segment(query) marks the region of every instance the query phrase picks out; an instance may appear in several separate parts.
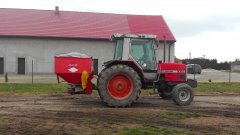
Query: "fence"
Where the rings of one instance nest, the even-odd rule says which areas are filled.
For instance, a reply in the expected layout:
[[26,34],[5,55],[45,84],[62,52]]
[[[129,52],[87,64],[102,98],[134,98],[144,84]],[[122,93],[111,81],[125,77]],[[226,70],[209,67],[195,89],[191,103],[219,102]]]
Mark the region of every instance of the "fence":
[[201,74],[188,74],[188,78],[192,79],[196,78],[198,82],[240,82],[240,73],[236,72],[234,72],[227,70],[221,70],[207,69],[203,69]]
[[0,83],[57,83],[56,75],[54,73],[54,63],[52,62],[48,62],[37,60],[39,61],[34,60],[30,60],[23,58],[19,58],[15,61],[7,61],[0,65],[1,72],[0,79]]
[[[54,73],[54,63],[52,62],[36,61],[32,60],[26,61],[28,60],[22,60],[22,62],[5,62],[3,66],[2,64],[4,70],[3,71],[1,76],[0,74],[0,83],[58,83],[56,75]],[[201,74],[188,74],[187,77],[191,79],[197,79],[198,82],[240,82],[240,73],[235,72],[223,71],[216,70],[210,69],[203,69]],[[62,80],[60,79],[60,81],[64,81]]]
[[9,74],[9,76],[8,74],[6,78],[6,75],[0,75],[0,83],[58,83],[56,75],[52,74],[47,75],[45,74],[44,74],[40,75],[42,74],[32,75],[34,76],[30,75],[19,75]]

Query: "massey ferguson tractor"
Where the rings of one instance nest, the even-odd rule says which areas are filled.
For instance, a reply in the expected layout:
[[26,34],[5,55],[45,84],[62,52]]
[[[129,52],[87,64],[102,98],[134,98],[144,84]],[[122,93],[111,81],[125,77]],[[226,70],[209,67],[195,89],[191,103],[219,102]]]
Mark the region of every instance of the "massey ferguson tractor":
[[[130,106],[132,103],[137,101],[140,95],[141,90],[153,88],[153,90],[157,89],[159,96],[163,98],[172,98],[177,105],[183,106],[188,105],[192,102],[194,97],[193,90],[197,85],[197,81],[193,80],[187,79],[186,75],[187,73],[185,64],[165,63],[157,60],[155,50],[159,45],[155,35],[151,35],[141,34],[137,35],[131,34],[113,34],[111,40],[116,44],[113,60],[104,63],[104,68],[97,77],[97,81],[96,88],[101,100],[109,106],[114,107],[123,107]],[[92,94],[93,85],[92,81],[94,68],[92,57],[81,53],[69,53],[55,56],[55,72],[59,78],[60,77],[70,84],[71,88],[67,91],[72,94]]]

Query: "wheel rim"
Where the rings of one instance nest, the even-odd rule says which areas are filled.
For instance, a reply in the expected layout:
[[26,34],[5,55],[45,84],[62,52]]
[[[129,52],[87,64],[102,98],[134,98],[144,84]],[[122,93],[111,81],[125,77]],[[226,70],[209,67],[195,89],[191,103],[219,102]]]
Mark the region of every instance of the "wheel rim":
[[190,92],[187,90],[181,90],[179,93],[179,99],[182,101],[188,101],[190,98]]
[[119,100],[123,100],[129,97],[131,94],[133,90],[133,85],[131,79],[125,75],[116,75],[112,77],[108,82],[108,92],[111,96],[112,97],[115,99]]

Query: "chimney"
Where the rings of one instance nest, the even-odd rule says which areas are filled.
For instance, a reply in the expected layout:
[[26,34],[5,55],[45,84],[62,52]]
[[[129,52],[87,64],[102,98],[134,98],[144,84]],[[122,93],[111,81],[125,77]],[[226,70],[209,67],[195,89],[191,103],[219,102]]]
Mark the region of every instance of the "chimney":
[[57,6],[55,6],[55,14],[59,14],[59,7]]

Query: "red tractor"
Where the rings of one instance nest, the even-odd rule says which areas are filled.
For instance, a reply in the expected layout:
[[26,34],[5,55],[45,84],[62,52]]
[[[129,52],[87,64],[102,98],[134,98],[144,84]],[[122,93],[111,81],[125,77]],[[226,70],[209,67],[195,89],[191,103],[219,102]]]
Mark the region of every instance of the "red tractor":
[[[122,107],[129,106],[138,99],[142,89],[157,88],[159,95],[163,98],[172,98],[176,104],[181,106],[188,105],[193,101],[194,95],[192,89],[197,86],[197,82],[194,80],[187,79],[186,75],[187,73],[185,64],[167,63],[162,63],[161,61],[157,61],[155,53],[155,49],[158,45],[155,35],[149,35],[141,34],[137,35],[129,34],[114,34],[111,39],[116,43],[114,56],[113,60],[105,62],[103,66],[105,67],[98,76],[96,88],[102,101],[106,103],[108,106],[117,107]],[[91,80],[93,76],[93,61],[91,57],[84,57],[80,56],[74,57],[73,56],[69,57],[64,55],[55,56],[55,70],[56,74],[71,84],[70,92],[71,91],[75,92],[76,88],[80,88],[81,89],[80,93],[87,94],[91,94],[92,88]]]

